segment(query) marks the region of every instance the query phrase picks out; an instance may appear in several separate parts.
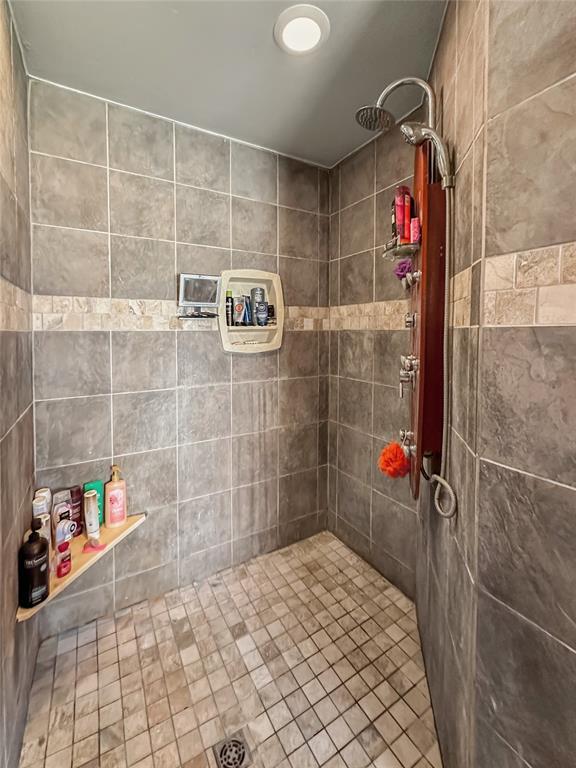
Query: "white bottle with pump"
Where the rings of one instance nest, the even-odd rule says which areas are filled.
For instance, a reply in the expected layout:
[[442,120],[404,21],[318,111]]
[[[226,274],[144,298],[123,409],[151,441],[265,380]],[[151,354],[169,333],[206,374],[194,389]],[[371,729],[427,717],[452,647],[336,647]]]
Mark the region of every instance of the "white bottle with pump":
[[127,512],[126,481],[120,478],[120,468],[116,465],[112,465],[112,473],[111,480],[105,484],[105,526],[109,528],[113,528],[121,526],[126,522]]

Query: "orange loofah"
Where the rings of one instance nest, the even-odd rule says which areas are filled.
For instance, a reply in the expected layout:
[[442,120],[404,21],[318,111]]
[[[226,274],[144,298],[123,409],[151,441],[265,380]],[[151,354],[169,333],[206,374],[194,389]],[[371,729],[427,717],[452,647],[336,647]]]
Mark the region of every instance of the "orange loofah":
[[386,475],[393,478],[404,477],[410,472],[410,461],[406,457],[400,443],[394,442],[384,447],[380,455],[378,462],[378,466],[381,472]]

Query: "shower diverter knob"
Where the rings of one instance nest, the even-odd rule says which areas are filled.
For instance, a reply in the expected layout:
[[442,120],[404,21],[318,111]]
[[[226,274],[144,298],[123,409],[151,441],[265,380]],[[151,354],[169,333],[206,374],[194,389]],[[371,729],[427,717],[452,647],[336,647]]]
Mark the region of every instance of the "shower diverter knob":
[[411,372],[415,372],[418,368],[418,359],[413,355],[412,354],[405,356],[401,354],[401,370]]

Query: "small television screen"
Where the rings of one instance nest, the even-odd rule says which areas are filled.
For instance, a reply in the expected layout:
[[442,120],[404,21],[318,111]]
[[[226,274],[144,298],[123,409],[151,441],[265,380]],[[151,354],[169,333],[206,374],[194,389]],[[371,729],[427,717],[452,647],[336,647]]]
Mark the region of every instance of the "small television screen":
[[179,306],[188,307],[212,307],[217,308],[219,302],[220,280],[220,276],[210,275],[186,274],[182,273],[179,279]]

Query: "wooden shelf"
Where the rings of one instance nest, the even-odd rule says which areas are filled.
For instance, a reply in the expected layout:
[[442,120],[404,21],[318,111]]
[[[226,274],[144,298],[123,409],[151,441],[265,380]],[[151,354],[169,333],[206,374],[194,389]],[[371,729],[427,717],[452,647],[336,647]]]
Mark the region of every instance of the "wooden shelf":
[[62,578],[58,578],[52,573],[50,580],[50,593],[46,600],[32,608],[19,608],[16,617],[16,622],[22,622],[28,620],[60,594],[73,582],[100,559],[116,545],[144,522],[146,514],[128,516],[125,524],[116,528],[110,528],[102,527],[100,531],[100,543],[107,545],[101,551],[84,553],[82,550],[87,540],[85,534],[71,540],[72,566],[71,572]]

